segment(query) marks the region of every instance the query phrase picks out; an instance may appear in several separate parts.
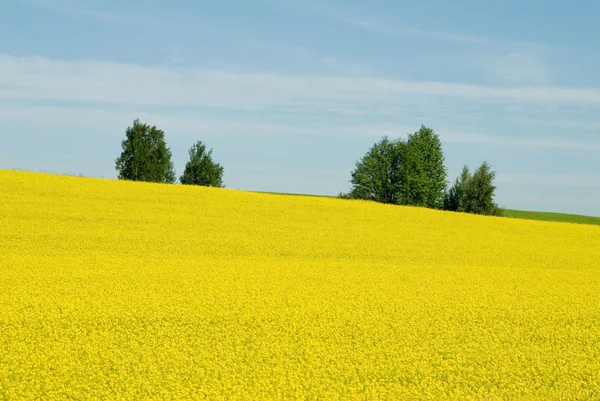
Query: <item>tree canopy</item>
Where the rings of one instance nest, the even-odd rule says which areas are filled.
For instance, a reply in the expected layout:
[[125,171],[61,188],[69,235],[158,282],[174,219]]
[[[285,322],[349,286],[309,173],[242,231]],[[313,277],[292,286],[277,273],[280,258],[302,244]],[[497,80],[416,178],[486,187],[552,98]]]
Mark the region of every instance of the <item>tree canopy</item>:
[[446,172],[441,144],[437,135],[432,129],[422,126],[419,131],[409,135],[406,141],[400,139],[390,140],[387,136],[371,147],[368,151],[356,164],[356,168],[351,174],[353,187],[349,193],[343,197],[370,200],[386,203],[432,207],[442,207],[446,185]]
[[432,208],[439,208],[443,205],[444,195],[447,183],[447,172],[444,165],[445,161],[439,136],[430,128],[423,126],[416,132],[408,135],[406,145],[401,165],[402,187],[401,203],[407,205],[422,206]]
[[446,210],[478,214],[491,215],[502,215],[502,210],[494,201],[494,194],[496,187],[492,184],[496,174],[491,169],[490,165],[485,160],[472,175],[466,165],[465,165],[460,176],[456,180],[454,186],[446,193],[444,200],[444,209]]
[[217,187],[223,187],[222,177],[225,169],[220,165],[212,160],[212,149],[207,152],[206,147],[201,141],[196,141],[189,150],[189,160],[186,164],[184,172],[180,179],[180,183],[187,185],[193,185]]
[[131,127],[126,128],[126,137],[121,141],[122,152],[115,162],[115,167],[118,172],[118,178],[122,180],[144,181],[153,182],[174,183],[176,179],[174,166],[172,160],[172,154],[165,141],[164,132],[156,127],[141,123],[137,118]]
[[502,210],[493,200],[496,187],[492,184],[495,176],[489,164],[485,161],[472,175],[466,165],[452,187],[447,192],[447,170],[444,164],[445,160],[440,139],[433,129],[421,125],[419,130],[408,135],[406,140],[398,139],[393,140],[386,136],[380,141],[374,144],[356,164],[355,168],[351,173],[352,189],[346,194],[340,193],[340,197],[347,198],[369,200],[385,203],[425,207],[453,211],[491,215],[502,215]]
[[372,146],[364,157],[357,162],[355,170],[351,173],[353,188],[347,196],[351,198],[371,200],[379,202],[397,204],[401,196],[401,190],[402,180],[400,168],[405,143],[399,140],[391,140],[386,136],[382,140]]
[[464,207],[464,203],[465,195],[471,176],[468,166],[465,165],[462,171],[460,176],[456,178],[454,185],[449,189],[444,198],[444,202],[443,206],[444,210],[455,211],[462,211]]

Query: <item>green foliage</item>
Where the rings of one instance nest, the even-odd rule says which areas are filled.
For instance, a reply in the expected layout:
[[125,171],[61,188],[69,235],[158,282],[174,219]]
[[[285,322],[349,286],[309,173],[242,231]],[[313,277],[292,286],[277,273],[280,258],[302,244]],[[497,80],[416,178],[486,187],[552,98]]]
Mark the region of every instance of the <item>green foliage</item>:
[[444,158],[440,138],[431,128],[422,126],[418,131],[408,136],[401,166],[402,186],[402,192],[401,203],[407,205],[422,206],[432,208],[442,208],[446,188],[447,171],[444,165]]
[[462,208],[462,204],[464,201],[464,197],[469,181],[471,177],[468,166],[465,165],[460,176],[456,180],[454,185],[449,189],[444,198],[443,206],[443,210],[458,211]]
[[126,131],[126,138],[121,142],[122,148],[122,152],[115,162],[115,167],[118,172],[118,179],[125,180],[170,183],[174,183],[176,179],[174,167],[171,160],[172,154],[170,150],[166,145],[163,131],[147,124],[143,124],[137,119],[135,119],[132,127],[128,127]]
[[356,168],[351,174],[353,187],[348,194],[339,194],[343,198],[363,199],[386,203],[420,206],[438,208],[442,206],[446,184],[446,170],[443,163],[444,159],[439,138],[432,129],[422,126],[420,130],[408,136],[408,140],[390,140],[387,136],[372,146],[363,158],[356,163]]
[[485,160],[476,171],[471,175],[467,166],[465,165],[461,174],[456,180],[454,186],[445,194],[443,206],[445,210],[477,214],[501,216],[503,212],[493,200],[496,187],[492,184],[495,177],[495,172],[491,171],[490,165]]
[[495,172],[492,172],[490,166],[487,162],[483,162],[479,168],[475,171],[466,187],[464,199],[464,208],[466,212],[479,214],[492,215],[498,215],[498,207],[493,200],[496,187],[492,184],[495,177]]
[[370,200],[385,203],[397,204],[400,200],[401,194],[402,177],[400,167],[404,151],[405,143],[399,140],[391,140],[386,136],[380,141],[372,146],[364,157],[357,162],[355,170],[351,174],[351,180],[353,187],[349,194],[341,196],[348,198]]
[[186,164],[184,172],[180,179],[181,183],[187,185],[193,185],[217,187],[223,187],[222,178],[225,169],[219,164],[214,162],[211,157],[212,149],[207,152],[206,147],[201,141],[196,141],[189,150],[189,155],[190,159]]

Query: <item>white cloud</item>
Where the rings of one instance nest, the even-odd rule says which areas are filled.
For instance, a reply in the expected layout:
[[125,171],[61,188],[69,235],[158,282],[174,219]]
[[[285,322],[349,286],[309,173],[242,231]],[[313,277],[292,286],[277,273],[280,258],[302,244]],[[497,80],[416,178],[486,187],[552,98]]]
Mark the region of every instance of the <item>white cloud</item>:
[[595,150],[600,150],[600,142],[587,142],[576,140],[566,140],[558,138],[547,138],[519,139],[511,137],[492,136],[483,134],[460,131],[450,131],[440,133],[440,139],[447,142],[463,143],[482,144],[495,145],[522,148],[526,147],[541,148],[554,148],[563,149],[568,148],[594,151]]
[[[600,150],[600,143],[566,138],[519,138],[485,134],[485,128],[463,131],[448,123],[452,113],[468,113],[469,104],[479,104],[484,101],[505,102],[515,106],[531,102],[542,104],[578,103],[594,108],[600,106],[600,90],[564,88],[545,86],[504,88],[463,84],[409,81],[388,78],[304,75],[217,69],[187,69],[112,63],[92,60],[62,61],[38,57],[17,57],[0,54],[0,101],[8,105],[0,108],[0,122],[31,122],[33,116],[41,123],[64,125],[87,125],[121,127],[138,117],[183,135],[187,132],[193,133],[200,125],[209,132],[247,135],[319,135],[340,137],[355,136],[402,136],[419,128],[410,125],[421,114],[431,116],[444,107],[443,102],[454,105],[435,127],[443,142],[490,144],[509,147],[566,148],[595,151]],[[278,124],[264,119],[237,114],[234,120],[228,117],[205,117],[207,108],[224,108],[228,114],[243,110],[257,110],[289,116]],[[403,116],[408,125],[364,122],[366,114]],[[325,119],[309,119],[316,112],[329,117]],[[363,119],[352,124],[344,119]],[[187,113],[180,112],[180,106],[186,107]],[[158,113],[149,112],[157,108],[162,110]]]
[[435,102],[439,100],[507,102],[570,103],[600,106],[600,88],[573,88],[546,86],[500,87],[455,83],[416,81],[376,77],[305,75],[218,69],[192,69],[142,66],[133,64],[123,64],[91,60],[62,61],[38,57],[17,57],[0,54],[0,100],[68,101],[157,106],[209,107],[252,110],[295,107],[316,110],[326,107],[360,112],[366,110],[373,112],[402,104],[412,104],[417,101]]
[[117,130],[117,135],[121,135],[121,131],[136,118],[165,130],[169,136],[184,138],[198,135],[199,128],[208,135],[259,136],[281,135],[290,136],[305,136],[310,135],[340,138],[372,136],[379,137],[386,135],[395,137],[402,136],[407,132],[415,131],[415,127],[395,125],[386,126],[363,124],[357,125],[329,122],[313,122],[307,121],[297,125],[297,119],[292,123],[280,123],[248,120],[241,117],[234,119],[223,117],[211,117],[200,115],[185,115],[167,112],[153,113],[134,108],[111,109],[96,107],[18,106],[0,107],[0,122],[8,123],[65,126],[74,126]]
[[[87,132],[100,129],[108,135],[121,136],[125,127],[131,124],[134,118],[139,118],[143,121],[164,129],[170,137],[191,138],[197,136],[199,126],[206,137],[223,135],[232,136],[317,136],[337,138],[349,138],[372,137],[374,142],[385,135],[392,138],[405,137],[407,133],[414,131],[419,127],[397,124],[366,123],[352,124],[330,121],[304,121],[299,125],[295,119],[292,123],[281,122],[279,123],[246,119],[242,115],[235,119],[221,117],[164,112],[154,113],[131,107],[115,109],[96,107],[18,106],[0,107],[0,123],[33,124],[44,126],[88,127],[81,132]],[[553,139],[511,139],[487,134],[458,131],[443,126],[435,129],[443,143],[479,144],[517,148],[566,148],[590,151],[600,151],[600,142],[587,142],[575,140]]]

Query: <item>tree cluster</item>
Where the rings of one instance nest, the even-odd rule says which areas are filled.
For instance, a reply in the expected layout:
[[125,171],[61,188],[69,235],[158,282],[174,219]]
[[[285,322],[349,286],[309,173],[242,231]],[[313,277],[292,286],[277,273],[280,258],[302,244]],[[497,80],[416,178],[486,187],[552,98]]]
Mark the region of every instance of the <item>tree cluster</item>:
[[452,188],[447,189],[447,170],[444,164],[445,160],[439,136],[430,128],[423,126],[416,132],[410,133],[406,140],[398,139],[391,140],[387,136],[373,145],[357,163],[351,174],[352,189],[346,194],[340,194],[342,198],[370,200],[383,203],[424,207],[461,212],[491,215],[501,215],[501,210],[493,201],[495,187],[492,182],[496,174],[491,171],[489,164],[485,162],[471,175],[466,165]]
[[443,208],[446,210],[469,213],[502,216],[502,210],[493,202],[494,192],[496,188],[492,183],[496,173],[492,171],[490,166],[485,160],[473,174],[470,173],[468,166],[464,166],[461,174],[456,180],[454,184],[445,195]]
[[[121,154],[115,161],[115,167],[118,172],[118,178],[122,180],[143,181],[175,184],[176,178],[175,170],[172,160],[172,152],[167,146],[165,139],[164,131],[143,123],[137,119],[133,121],[133,126],[126,129],[126,137],[121,141],[122,150]],[[200,141],[196,141],[189,150],[189,160],[186,164],[184,171],[179,179],[181,184],[218,187],[223,187],[222,179],[224,171],[223,167],[212,160],[212,150],[206,151],[206,145]]]
[[[339,194],[343,198],[368,200],[391,204],[416,206],[460,212],[491,215],[502,215],[502,210],[493,202],[495,187],[492,182],[496,175],[486,161],[471,174],[466,164],[452,187],[448,189],[447,172],[440,139],[433,129],[422,125],[418,131],[408,134],[406,140],[384,137],[372,146],[358,162],[351,174],[352,189],[346,194]],[[131,127],[126,128],[126,137],[121,141],[122,153],[115,161],[118,178],[124,180],[175,183],[176,177],[171,150],[167,147],[164,132],[154,126],[141,123],[137,118]],[[207,150],[206,145],[200,141],[196,141],[189,150],[189,159],[179,180],[181,184],[217,187],[223,187],[222,179],[225,168],[212,160],[212,150]]]

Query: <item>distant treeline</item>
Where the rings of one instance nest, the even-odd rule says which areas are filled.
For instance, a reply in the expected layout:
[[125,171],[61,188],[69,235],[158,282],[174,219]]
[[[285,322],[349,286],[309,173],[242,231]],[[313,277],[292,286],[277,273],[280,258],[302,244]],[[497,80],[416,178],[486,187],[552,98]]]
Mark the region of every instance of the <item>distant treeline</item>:
[[[352,189],[347,193],[340,193],[339,198],[368,200],[391,204],[415,206],[461,212],[490,215],[502,215],[502,209],[493,201],[495,188],[493,181],[496,175],[485,160],[472,174],[466,165],[454,184],[448,189],[447,170],[439,136],[430,128],[421,125],[419,131],[409,134],[407,140],[383,138],[372,146],[358,162],[351,174]],[[126,137],[121,141],[122,153],[115,161],[118,178],[124,180],[173,183],[177,180],[172,158],[172,153],[166,143],[164,132],[154,126],[142,123],[137,119],[126,130]],[[212,160],[212,149],[208,151],[203,141],[195,141],[189,150],[189,159],[179,180],[181,184],[217,187],[224,187],[223,182],[224,167]]]

